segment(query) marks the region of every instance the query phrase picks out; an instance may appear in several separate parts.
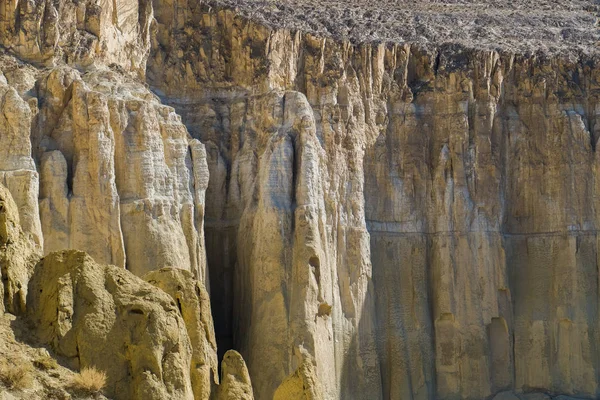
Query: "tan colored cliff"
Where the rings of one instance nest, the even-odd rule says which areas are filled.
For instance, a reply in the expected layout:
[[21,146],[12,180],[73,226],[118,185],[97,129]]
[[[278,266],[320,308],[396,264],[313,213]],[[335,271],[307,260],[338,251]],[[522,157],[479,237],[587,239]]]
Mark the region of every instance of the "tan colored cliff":
[[[236,352],[235,361],[223,361],[222,370],[225,383],[219,387],[215,342],[209,299],[203,284],[196,280],[188,270],[163,268],[147,275],[148,283],[123,268],[98,264],[86,253],[74,250],[54,252],[40,260],[41,253],[31,237],[24,234],[19,223],[17,207],[8,189],[0,185],[0,271],[3,314],[0,318],[0,358],[0,395],[8,399],[41,398],[79,398],[87,392],[72,384],[75,371],[94,368],[107,377],[100,391],[113,399],[238,399],[243,393],[244,399],[253,399],[250,379],[243,359]],[[106,397],[88,390],[87,394],[97,398]]]
[[171,296],[179,309],[185,323],[192,347],[192,355],[190,369],[190,377],[195,400],[208,400],[215,390],[219,380],[216,343],[208,293],[202,284],[194,279],[190,272],[174,268],[164,268],[157,271],[153,271],[144,276],[144,280],[161,289]]
[[15,314],[23,314],[26,310],[26,299],[28,291],[28,283],[33,271],[33,266],[40,256],[40,248],[36,245],[32,236],[25,234],[22,229],[17,206],[7,188],[0,184],[0,275],[2,284],[0,286],[0,311]]
[[[529,390],[542,387],[551,392],[595,396],[598,389],[593,351],[598,316],[594,304],[598,289],[582,282],[595,282],[596,227],[595,182],[598,74],[594,57],[534,57],[449,45],[428,49],[419,45],[359,44],[251,23],[230,11],[188,6],[182,1],[171,21],[157,13],[160,34],[148,62],[148,81],[182,116],[191,133],[207,145],[211,175],[207,195],[206,232],[213,297],[225,292],[222,310],[232,310],[233,319],[216,321],[217,335],[223,326],[246,357],[258,398],[270,398],[280,382],[295,371],[294,349],[302,343],[314,355],[325,398],[457,398],[482,399],[504,389]],[[198,29],[176,36],[187,21],[197,21]]]
[[[100,264],[116,264],[106,276],[145,276],[183,305],[174,318],[188,328],[176,332],[193,340],[177,371],[178,385],[158,384],[157,391],[179,390],[176,395],[206,398],[211,393],[229,399],[474,399],[558,395],[594,398],[600,394],[598,371],[598,202],[596,194],[599,89],[597,7],[585,1],[562,2],[461,4],[318,2],[264,4],[252,1],[165,1],[33,2],[0,0],[0,72],[0,179],[14,197],[23,231],[45,254],[62,249],[84,250]],[[216,355],[210,326],[214,326],[219,358],[230,348],[222,363],[221,386],[216,388]],[[173,287],[180,277],[156,278],[164,267],[182,269],[186,281]],[[214,319],[207,317],[208,291]],[[125,390],[137,391],[134,380]]]

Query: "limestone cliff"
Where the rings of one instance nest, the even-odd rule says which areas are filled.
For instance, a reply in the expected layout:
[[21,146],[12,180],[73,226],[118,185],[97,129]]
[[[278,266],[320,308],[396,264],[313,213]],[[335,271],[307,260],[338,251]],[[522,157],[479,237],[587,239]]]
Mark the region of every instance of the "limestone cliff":
[[163,100],[175,107],[194,136],[207,144],[211,177],[207,193],[206,232],[213,295],[233,293],[233,302],[225,296],[218,314],[234,316],[215,323],[229,333],[247,359],[258,398],[270,398],[278,384],[300,364],[294,354],[304,347],[317,359],[317,370],[326,398],[485,398],[502,389],[515,388],[595,396],[598,389],[593,337],[597,336],[597,299],[595,184],[598,75],[595,56],[564,57],[526,56],[446,44],[432,49],[408,44],[358,44],[285,29],[269,28],[237,16],[232,11],[180,5],[170,21],[157,14],[159,34],[148,62],[148,80]]
[[[0,61],[0,178],[15,199],[23,229],[45,253],[66,248],[88,251],[97,262],[114,264],[150,281],[180,303],[179,313],[190,339],[190,365],[180,363],[181,396],[234,398],[285,399],[486,399],[496,396],[525,398],[531,392],[594,398],[600,394],[598,234],[597,143],[600,137],[597,5],[592,1],[490,2],[389,2],[366,4],[357,0],[316,2],[126,0],[70,3],[0,0],[0,43],[7,53]],[[209,291],[219,357],[223,356],[221,386],[217,390],[215,344],[207,310]],[[171,269],[151,273],[164,267],[191,271],[180,276]]]

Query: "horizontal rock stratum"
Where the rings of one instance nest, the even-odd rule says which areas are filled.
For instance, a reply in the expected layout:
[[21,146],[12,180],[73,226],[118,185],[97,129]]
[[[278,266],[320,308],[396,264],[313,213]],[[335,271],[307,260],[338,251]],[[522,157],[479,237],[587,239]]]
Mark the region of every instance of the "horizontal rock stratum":
[[[0,268],[3,309],[31,325],[30,346],[46,345],[67,368],[97,367],[108,375],[103,394],[114,399],[403,400],[594,398],[600,397],[599,212],[600,164],[597,148],[600,137],[599,5],[592,1],[386,1],[114,0],[0,0]],[[51,391],[40,374],[30,392],[11,391],[14,396],[47,398]]]

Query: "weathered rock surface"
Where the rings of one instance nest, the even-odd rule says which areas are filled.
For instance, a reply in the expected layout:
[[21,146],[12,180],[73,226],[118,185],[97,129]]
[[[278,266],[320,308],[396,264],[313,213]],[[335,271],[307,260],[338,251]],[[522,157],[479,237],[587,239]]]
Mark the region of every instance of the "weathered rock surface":
[[10,85],[0,69],[0,183],[9,189],[18,207],[20,223],[25,233],[30,234],[39,246],[43,243],[37,200],[39,189],[39,180],[34,161],[32,157],[31,130],[32,111],[29,104],[19,94],[16,88]]
[[112,1],[104,0],[93,0],[80,2],[68,0],[52,1],[25,1],[3,0],[0,4],[0,45],[24,60],[41,65],[52,65],[56,62],[64,62],[84,67],[94,63],[117,64],[126,69],[143,75],[149,43],[150,26],[152,21],[152,2],[121,0]]
[[139,81],[107,67],[92,68],[86,74],[68,66],[60,66],[47,71],[38,71],[7,56],[0,56],[0,71],[6,71],[0,77],[1,115],[4,123],[0,124],[0,182],[10,190],[19,208],[21,224],[25,232],[32,235],[36,243],[44,246],[45,254],[67,248],[84,249],[100,262],[124,266],[139,275],[160,267],[173,266],[190,270],[203,282],[207,281],[203,220],[208,171],[204,146],[199,141],[192,139],[172,108],[165,106]]
[[292,354],[300,343],[314,356],[325,398],[482,399],[506,389],[543,388],[551,392],[596,397],[598,386],[594,339],[598,333],[596,307],[588,300],[598,297],[596,283],[597,217],[595,204],[598,72],[595,55],[549,58],[479,50],[448,44],[432,48],[405,44],[360,44],[260,25],[237,16],[234,11],[189,5],[178,1],[175,14],[155,8],[159,29],[148,63],[148,80],[166,102],[181,114],[192,135],[206,144],[211,178],[207,192],[206,231],[212,295],[224,297],[215,310],[217,338],[240,349],[247,362],[257,398],[270,399],[279,383],[296,370]]
[[439,1],[403,0],[381,0],[374,2],[359,0],[280,0],[276,2],[267,2],[252,0],[213,0],[210,5],[225,6],[235,10],[239,14],[265,25],[280,29],[289,29],[337,39],[350,39],[353,43],[377,42],[414,43],[433,47],[445,43],[458,43],[471,48],[490,50],[502,49],[517,53],[574,54],[578,52],[592,53],[600,38],[600,33],[596,25],[599,6],[596,2],[584,0],[573,0],[566,2],[559,0],[539,0],[534,3],[527,0],[486,0],[443,0]]
[[0,372],[4,378],[7,368],[23,368],[31,379],[26,387],[21,389],[12,387],[10,380],[0,379],[0,400],[56,400],[60,399],[97,400],[108,400],[100,393],[90,396],[74,395],[71,384],[76,372],[64,367],[59,363],[53,362],[49,351],[41,346],[34,346],[23,341],[23,337],[28,337],[31,330],[26,321],[7,313],[0,316],[0,358],[2,365]]
[[216,400],[254,400],[251,380],[245,363],[241,355],[234,350],[228,350],[225,354],[222,360],[221,369],[221,384],[217,392]]
[[[216,366],[203,286],[210,289],[219,354],[233,347],[240,351],[225,354],[218,396],[223,398],[424,399],[481,399],[502,396],[527,398],[529,390],[591,399],[600,396],[598,255],[597,142],[600,137],[597,5],[587,1],[499,2],[391,2],[384,5],[337,1],[317,2],[201,1],[23,2],[0,0],[0,43],[11,54],[45,69],[0,62],[0,180],[14,197],[24,232],[47,252],[68,248],[85,250],[101,263],[112,263],[141,276],[166,266],[191,272],[160,272],[154,281],[193,314],[176,319],[190,334],[192,364],[176,372],[191,375],[193,383],[157,384],[158,391],[179,390],[176,395],[205,397]],[[75,271],[106,271],[86,261]],[[76,328],[102,331],[104,323]],[[68,278],[85,289],[88,281]],[[82,351],[68,346],[69,357]],[[123,363],[112,374],[123,374]]]
[[322,400],[323,396],[321,392],[321,383],[316,373],[314,362],[309,354],[301,354],[301,363],[293,374],[286,378],[276,390],[273,399],[276,400],[294,399],[303,400]]
[[115,72],[107,70],[89,72],[83,76],[72,68],[60,66],[39,80],[38,93],[44,100],[38,117],[39,137],[38,151],[41,162],[41,218],[44,234],[49,240],[45,247],[45,253],[66,248],[85,249],[98,261],[123,266],[140,276],[153,269],[171,266],[190,270],[204,282],[206,273],[203,233],[204,192],[208,175],[203,145],[191,139],[172,108],[164,106],[142,85]]
[[208,400],[219,382],[217,355],[217,349],[211,312],[209,295],[203,285],[195,279],[189,271],[172,268],[164,268],[145,275],[144,279],[151,284],[161,289],[171,296],[177,305],[185,323],[192,347],[192,354],[190,376],[195,400]]
[[28,282],[33,271],[33,267],[40,255],[40,250],[30,236],[25,234],[21,228],[18,209],[9,190],[0,184],[0,276],[1,280],[0,291],[0,311],[15,314],[25,313]]
[[40,261],[30,281],[27,301],[28,313],[40,342],[49,344],[59,354],[69,358],[72,367],[81,368],[93,366],[107,373],[107,384],[104,391],[108,397],[118,399],[194,399],[190,379],[190,362],[192,358],[192,348],[185,324],[174,300],[167,294],[121,268],[96,264],[86,253],[72,250],[52,253]]

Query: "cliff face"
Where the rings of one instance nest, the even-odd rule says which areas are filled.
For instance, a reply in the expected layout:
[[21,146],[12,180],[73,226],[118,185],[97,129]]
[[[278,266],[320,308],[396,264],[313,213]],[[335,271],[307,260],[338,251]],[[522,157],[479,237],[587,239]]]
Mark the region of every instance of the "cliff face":
[[[451,44],[400,43],[383,34],[384,43],[336,38],[340,31],[273,24],[270,7],[257,18],[255,3],[241,3],[239,11],[201,2],[173,1],[89,3],[13,3],[0,0],[0,41],[11,54],[33,65],[3,55],[0,91],[6,124],[0,124],[0,174],[18,205],[23,228],[47,252],[67,248],[86,250],[99,262],[116,264],[140,276],[166,266],[185,269],[210,291],[219,356],[232,347],[240,351],[249,370],[234,352],[225,357],[221,390],[230,389],[231,398],[247,398],[250,375],[255,398],[358,399],[485,399],[503,391],[544,392],[594,398],[599,394],[598,226],[597,200],[600,76],[596,52],[587,45],[599,32],[575,26],[555,52],[520,55],[509,37],[500,51],[488,48],[493,38],[483,32],[481,47],[456,40]],[[202,324],[181,309],[192,343],[191,387],[196,398],[206,398],[215,369],[214,340],[197,334],[198,326],[213,326],[204,316]],[[550,28],[529,38],[546,50],[553,41]],[[595,18],[573,12],[566,25]],[[177,299],[175,288],[163,283],[157,285]],[[62,24],[36,24],[53,18]]]
[[[236,17],[232,12],[187,9],[180,4],[181,16],[162,23],[158,13],[159,35],[165,42],[154,45],[148,64],[148,80],[163,100],[177,109],[192,134],[208,145],[210,177],[207,200],[222,207],[207,209],[206,222],[213,294],[224,293],[223,307],[237,324],[229,328],[229,321],[216,321],[234,334],[234,341],[246,356],[259,398],[268,398],[279,381],[301,363],[289,348],[307,348],[314,355],[326,398],[483,398],[508,387],[593,395],[597,392],[597,367],[593,349],[597,332],[597,252],[595,203],[598,75],[592,57],[571,61],[562,58],[526,57],[449,45],[430,50],[408,45],[358,45],[278,29],[271,30]],[[288,109],[304,115],[299,137],[287,127],[297,124]],[[193,21],[198,28],[186,36],[177,21]],[[305,129],[314,134],[314,143],[301,140]],[[306,157],[313,152],[314,165],[307,171]],[[261,178],[267,163],[270,179]]]

